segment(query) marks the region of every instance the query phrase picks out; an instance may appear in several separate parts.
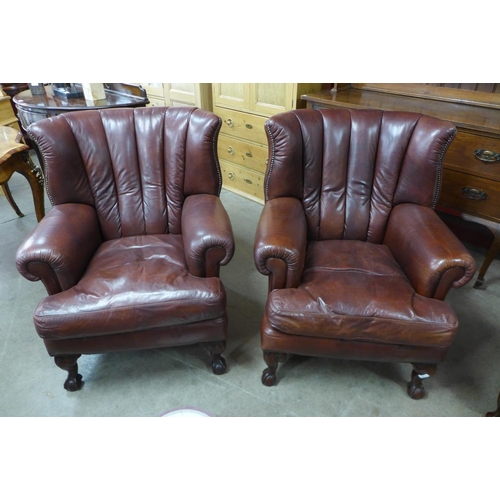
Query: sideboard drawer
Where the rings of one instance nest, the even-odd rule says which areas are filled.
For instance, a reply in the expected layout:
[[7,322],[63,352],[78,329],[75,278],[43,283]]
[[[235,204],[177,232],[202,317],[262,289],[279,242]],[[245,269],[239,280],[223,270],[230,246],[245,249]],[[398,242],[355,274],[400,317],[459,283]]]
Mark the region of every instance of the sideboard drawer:
[[[458,132],[445,155],[443,162],[443,167],[474,175],[490,179],[500,181],[500,139],[462,132]],[[474,155],[477,151],[479,158]],[[483,153],[478,153],[479,149]]]
[[439,200],[439,204],[460,210],[477,216],[500,221],[500,182],[495,181],[447,169],[443,169],[443,178],[441,195]]
[[223,121],[221,133],[230,135],[245,140],[267,145],[267,137],[264,126],[264,125],[268,118],[236,111],[229,109],[214,107],[214,113],[221,117]]
[[220,134],[218,142],[218,150],[219,158],[225,160],[236,163],[241,166],[265,173],[266,167],[266,162],[268,155],[268,148],[262,145],[259,145],[243,141],[235,137],[223,135]]
[[220,163],[223,180],[223,187],[249,195],[254,199],[262,200],[264,191],[263,185],[264,181],[264,175],[259,173],[222,160]]

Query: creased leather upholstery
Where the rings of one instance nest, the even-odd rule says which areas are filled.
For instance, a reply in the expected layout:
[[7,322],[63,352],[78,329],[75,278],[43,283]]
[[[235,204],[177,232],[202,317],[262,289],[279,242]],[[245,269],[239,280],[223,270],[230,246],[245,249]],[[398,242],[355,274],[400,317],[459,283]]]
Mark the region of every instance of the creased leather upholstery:
[[[65,114],[31,126],[29,133],[41,149],[44,160],[48,195],[53,204],[80,203],[95,206],[104,240],[133,235],[167,233],[180,234],[181,211],[186,197],[193,194],[219,194],[221,186],[220,170],[215,152],[215,143],[221,123],[214,114],[209,121],[205,111],[187,107],[171,108],[151,107],[149,108],[97,110]],[[52,170],[60,168],[60,161],[73,165],[71,169],[66,168],[53,177]]]
[[[410,361],[416,363],[434,363],[442,361],[456,334],[458,323],[456,314],[443,300],[451,287],[464,286],[474,274],[475,264],[469,253],[433,211],[439,196],[442,158],[456,133],[453,124],[415,113],[340,109],[296,110],[273,116],[266,124],[269,148],[269,159],[264,183],[266,201],[257,229],[254,249],[255,263],[258,270],[269,277],[269,292],[261,332],[261,344],[264,352],[280,352],[361,359]],[[262,381],[272,386],[275,367],[273,360]]]
[[53,208],[18,249],[16,263],[21,274],[32,281],[42,280],[49,294],[38,306],[34,315],[35,327],[51,355],[66,355],[224,341],[227,335],[226,295],[219,277],[219,266],[229,263],[234,253],[234,242],[230,221],[220,199],[221,177],[216,150],[221,120],[212,113],[189,107],[169,108],[152,107],[97,110],[67,113],[35,123],[28,130],[43,156],[47,190]]
[[147,235],[123,237],[103,243],[95,253],[84,275],[77,284],[68,290],[46,298],[37,307],[34,317],[36,330],[43,339],[72,338],[130,332],[156,327],[163,327],[203,321],[225,316],[225,292],[218,278],[199,278],[189,274],[185,260],[181,235],[168,235]]
[[433,346],[450,345],[457,327],[457,318],[450,306],[444,302],[416,294],[399,266],[386,246],[353,240],[325,240],[309,242],[304,273],[299,287],[273,291],[269,297],[266,310],[268,321],[272,327],[284,333],[300,335],[304,332],[309,336],[399,344]]

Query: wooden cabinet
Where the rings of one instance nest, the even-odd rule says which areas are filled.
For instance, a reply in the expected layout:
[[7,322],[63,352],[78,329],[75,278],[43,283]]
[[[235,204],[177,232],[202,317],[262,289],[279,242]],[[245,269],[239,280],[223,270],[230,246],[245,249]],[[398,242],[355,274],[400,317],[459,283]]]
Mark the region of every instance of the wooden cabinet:
[[212,97],[211,84],[207,83],[139,83],[146,91],[151,106],[195,106],[207,110],[212,111]]
[[8,126],[20,130],[17,118],[14,113],[11,103],[11,97],[6,95],[0,95],[0,126]]
[[343,91],[324,91],[303,96],[309,108],[320,108],[343,107],[354,109],[370,108],[416,112],[450,121],[456,125],[457,134],[443,158],[443,176],[438,208],[458,213],[465,219],[480,223],[488,227],[494,235],[494,240],[482,265],[475,286],[480,286],[484,280],[484,275],[496,252],[500,250],[500,84],[477,84],[477,91],[472,88],[475,84],[465,84],[468,88],[458,88],[459,84],[437,86],[430,84],[353,84],[349,86],[343,86]]
[[[477,133],[459,131],[456,137],[448,149],[443,162],[443,187],[439,203],[444,206],[457,209],[463,212],[494,222],[500,222],[500,129],[497,138]],[[500,128],[500,111],[499,113],[499,130]]]
[[278,113],[306,106],[300,97],[303,93],[320,91],[322,84],[308,83],[213,83],[212,88],[214,113],[221,117],[223,122],[219,137],[218,152],[223,178],[223,187],[252,200],[262,203],[264,199],[264,178],[268,153],[268,145],[264,125],[268,118]]

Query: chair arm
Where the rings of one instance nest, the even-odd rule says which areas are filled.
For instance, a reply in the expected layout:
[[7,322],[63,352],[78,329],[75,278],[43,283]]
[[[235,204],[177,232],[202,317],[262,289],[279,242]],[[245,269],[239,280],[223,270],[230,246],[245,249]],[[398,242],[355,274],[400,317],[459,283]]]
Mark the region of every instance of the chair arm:
[[388,246],[417,293],[424,296],[443,300],[451,287],[458,288],[468,283],[475,273],[475,263],[472,257],[463,245],[432,209],[414,204],[401,204],[394,208],[390,216],[384,242]]
[[299,285],[304,265],[307,243],[307,228],[305,215],[301,201],[297,198],[283,197],[267,201],[262,212],[257,228],[254,249],[255,265],[260,273],[270,276],[269,291],[278,288],[291,288]]
[[49,295],[61,292],[70,288],[78,282],[83,274],[91,258],[102,241],[97,216],[94,208],[90,206],[81,204],[64,204],[54,206],[27,237],[16,252],[16,266],[21,275],[32,282],[42,280]]
[[183,206],[181,218],[181,226],[185,255],[189,271],[193,276],[204,277],[219,276],[219,266],[228,264],[234,253],[234,240],[231,223],[224,207],[218,196],[207,194],[196,194],[186,198]]

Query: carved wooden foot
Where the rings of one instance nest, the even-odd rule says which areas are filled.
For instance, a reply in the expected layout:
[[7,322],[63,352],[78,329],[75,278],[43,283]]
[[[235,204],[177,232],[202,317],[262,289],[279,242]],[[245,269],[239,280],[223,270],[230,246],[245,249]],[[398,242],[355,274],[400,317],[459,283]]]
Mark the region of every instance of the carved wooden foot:
[[54,359],[57,366],[62,369],[68,371],[68,376],[64,384],[64,388],[69,391],[72,392],[76,391],[80,389],[82,385],[82,375],[78,374],[78,369],[77,360],[82,355],[57,355]]
[[422,380],[428,378],[436,373],[437,366],[432,364],[425,364],[413,363],[412,379],[407,385],[407,392],[410,397],[417,400],[422,399],[425,395],[425,388],[423,387]]
[[486,272],[498,253],[500,252],[500,230],[494,230],[490,228],[492,231],[494,236],[494,240],[491,245],[483,262],[480,269],[475,283],[473,287],[475,289],[481,288],[484,284],[485,280],[484,275],[485,277]]
[[488,412],[485,416],[488,417],[500,417],[500,394],[499,394],[498,399],[497,408],[496,410],[492,412]]
[[7,182],[1,184],[1,187],[4,194],[7,200],[15,212],[18,217],[24,217],[24,215],[20,210],[13,198],[9,187],[7,183]]
[[278,366],[279,362],[284,362],[286,358],[286,353],[281,353],[265,351],[263,353],[264,360],[269,367],[265,369],[262,374],[261,380],[264,385],[269,387],[275,385],[276,381],[276,373]]
[[226,363],[225,359],[221,355],[226,347],[226,341],[218,341],[216,342],[212,342],[202,343],[209,352],[211,356],[212,366],[212,370],[214,374],[219,375],[226,373]]

